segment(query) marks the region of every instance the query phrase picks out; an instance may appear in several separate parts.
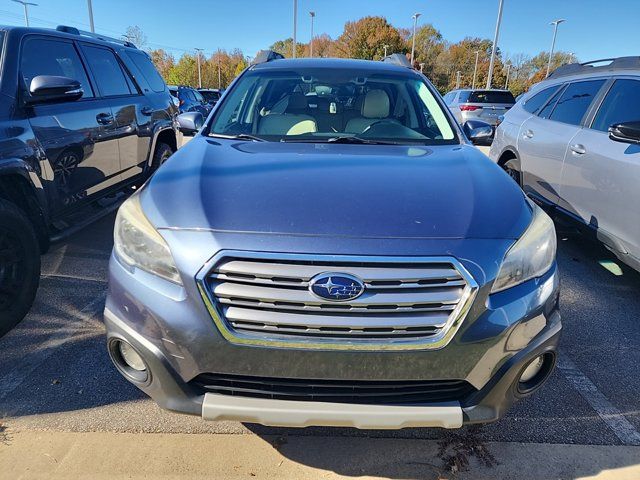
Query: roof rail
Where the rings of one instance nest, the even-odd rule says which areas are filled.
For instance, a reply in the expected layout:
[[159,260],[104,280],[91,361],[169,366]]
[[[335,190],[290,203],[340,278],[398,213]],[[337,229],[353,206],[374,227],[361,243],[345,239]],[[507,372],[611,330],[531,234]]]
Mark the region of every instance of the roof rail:
[[272,50],[260,50],[251,62],[251,65],[259,64],[269,62],[274,60],[283,59],[285,58],[284,55]]
[[404,54],[400,53],[395,53],[387,56],[381,60],[385,63],[389,63],[409,68],[413,68],[410,62]]
[[104,41],[121,44],[122,45],[133,48],[137,48],[133,43],[129,41],[90,32],[78,29],[74,27],[62,25],[60,25],[55,29],[58,31],[74,35],[80,35],[93,38]]
[[620,70],[627,70],[629,69],[640,70],[640,56],[629,56],[625,57],[611,58],[602,59],[581,63],[576,63],[560,66],[551,73],[548,78],[555,78],[584,73],[593,73]]

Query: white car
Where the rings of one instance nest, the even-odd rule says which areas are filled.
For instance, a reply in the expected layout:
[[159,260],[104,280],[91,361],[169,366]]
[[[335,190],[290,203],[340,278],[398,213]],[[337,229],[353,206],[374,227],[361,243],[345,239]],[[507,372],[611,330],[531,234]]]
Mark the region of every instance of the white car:
[[489,156],[507,171],[536,202],[553,208],[559,213],[577,221],[595,233],[598,239],[624,262],[640,271],[640,57],[623,57],[618,59],[569,65],[559,68],[546,80],[538,84],[510,109],[497,129]]

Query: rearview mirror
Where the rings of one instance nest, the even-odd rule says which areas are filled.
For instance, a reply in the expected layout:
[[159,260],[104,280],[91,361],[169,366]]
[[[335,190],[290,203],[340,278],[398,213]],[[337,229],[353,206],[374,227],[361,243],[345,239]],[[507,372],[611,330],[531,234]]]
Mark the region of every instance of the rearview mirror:
[[618,142],[634,144],[640,144],[640,121],[632,121],[630,122],[618,123],[610,126],[608,130],[610,139]]
[[177,119],[179,126],[181,132],[186,135],[193,135],[202,127],[204,120],[202,114],[199,112],[186,112],[178,115]]
[[76,100],[82,97],[83,91],[79,82],[71,78],[62,76],[40,75],[32,78],[29,88],[30,98],[28,99],[29,103],[40,103],[64,100]]
[[492,143],[494,135],[494,129],[490,124],[476,120],[469,120],[464,123],[463,128],[464,131],[469,140],[475,145],[480,146],[488,146]]

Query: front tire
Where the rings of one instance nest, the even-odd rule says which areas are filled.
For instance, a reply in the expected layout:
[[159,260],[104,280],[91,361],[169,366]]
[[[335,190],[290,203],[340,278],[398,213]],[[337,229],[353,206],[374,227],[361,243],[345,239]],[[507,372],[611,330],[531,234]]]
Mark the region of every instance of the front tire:
[[156,146],[152,162],[152,170],[155,172],[174,152],[173,148],[169,145],[163,142],[159,142]]
[[516,160],[512,159],[504,163],[503,168],[508,175],[522,188],[522,174],[519,166]]
[[32,224],[24,213],[12,203],[0,199],[0,337],[4,335],[22,320],[32,306],[39,283],[41,262],[40,257],[41,253],[36,233]]

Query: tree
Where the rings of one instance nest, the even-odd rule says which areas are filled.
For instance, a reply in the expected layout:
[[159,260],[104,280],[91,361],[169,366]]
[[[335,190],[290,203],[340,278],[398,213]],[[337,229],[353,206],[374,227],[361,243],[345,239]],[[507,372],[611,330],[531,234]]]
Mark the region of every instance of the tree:
[[147,37],[139,26],[135,25],[135,26],[128,26],[124,35],[125,39],[129,41],[135,45],[140,49],[144,49],[147,44]]
[[[334,41],[329,35],[325,34],[320,34],[322,35],[315,36],[313,40],[313,53],[314,57],[319,58],[326,58],[336,56],[334,45]],[[304,49],[303,56],[308,57],[310,56],[310,44],[306,44]]]
[[166,80],[168,84],[185,85],[197,85],[198,83],[197,61],[195,56],[187,53],[185,53],[173,67],[169,71]]
[[354,22],[346,22],[343,33],[338,38],[335,43],[335,50],[338,55],[342,57],[374,60],[378,60],[382,58],[384,54],[384,45],[388,45],[388,54],[395,53],[406,53],[408,50],[405,41],[398,30],[387,22],[386,18],[381,17],[368,16]]
[[175,60],[173,56],[162,49],[155,50],[151,50],[149,53],[151,57],[152,61],[163,78],[168,78],[169,72],[175,65]]
[[[437,59],[440,54],[445,48],[445,43],[441,34],[432,24],[424,24],[416,30],[415,55],[415,59],[418,64],[424,63],[424,72],[434,72]],[[413,34],[410,32],[406,39],[406,46],[408,50],[412,47]]]
[[[293,47],[293,40],[291,37],[284,40],[277,41],[268,48],[282,54],[283,55],[288,58],[292,58]],[[296,53],[297,57],[303,57],[304,55],[306,44],[296,43]]]

